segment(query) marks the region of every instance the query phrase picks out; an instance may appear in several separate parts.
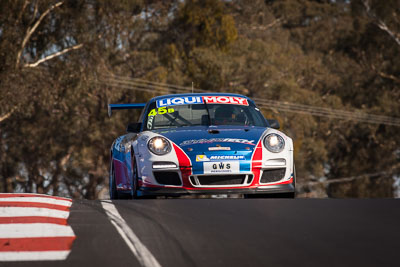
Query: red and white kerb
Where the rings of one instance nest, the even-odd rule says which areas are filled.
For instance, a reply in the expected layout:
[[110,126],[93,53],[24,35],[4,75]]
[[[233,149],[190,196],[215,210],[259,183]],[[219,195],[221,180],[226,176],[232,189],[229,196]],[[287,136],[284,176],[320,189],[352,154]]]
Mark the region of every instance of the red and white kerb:
[[0,194],[0,262],[7,261],[33,261],[56,260],[65,260],[70,252],[73,241],[76,237],[72,229],[67,223],[67,221],[72,203],[72,199],[36,194]]

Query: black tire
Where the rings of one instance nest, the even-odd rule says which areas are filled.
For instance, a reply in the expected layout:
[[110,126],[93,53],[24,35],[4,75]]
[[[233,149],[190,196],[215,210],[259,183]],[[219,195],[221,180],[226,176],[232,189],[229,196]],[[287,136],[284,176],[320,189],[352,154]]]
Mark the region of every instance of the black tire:
[[[132,164],[133,164],[133,173],[132,178],[131,185],[133,185],[131,188],[131,193],[130,195],[131,199],[155,199],[156,197],[157,196],[148,195],[142,196],[138,196],[138,174],[136,161],[134,160]],[[133,155],[132,157],[134,157]]]
[[[296,179],[297,181],[296,172],[295,165],[293,162],[293,186],[295,190],[296,188]],[[296,193],[296,190],[295,191]]]
[[137,194],[138,186],[138,175],[137,166],[136,162],[135,157],[132,152],[132,156],[133,160],[132,163],[133,167],[133,171],[131,183],[131,198],[133,199],[137,199],[139,198]]
[[115,177],[115,173],[113,165],[111,167],[109,183],[110,185],[109,189],[110,195],[110,199],[112,200],[119,199],[119,195],[117,190],[116,187]]

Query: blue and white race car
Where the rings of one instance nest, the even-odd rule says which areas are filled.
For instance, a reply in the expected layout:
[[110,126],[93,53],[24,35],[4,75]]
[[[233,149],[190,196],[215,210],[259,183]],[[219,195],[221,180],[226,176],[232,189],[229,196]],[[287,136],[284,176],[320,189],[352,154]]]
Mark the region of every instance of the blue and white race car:
[[120,109],[143,109],[138,123],[130,123],[127,128],[128,133],[117,138],[111,146],[111,161],[109,182],[111,199],[118,199],[125,195],[137,198],[148,196],[178,196],[184,194],[242,194],[246,197],[266,197],[270,196],[295,197],[295,170],[293,156],[293,140],[278,130],[280,124],[274,120],[266,120],[251,99],[239,94],[205,93],[203,94],[185,94],[160,96],[152,99],[147,103],[125,104],[109,104],[109,111]]

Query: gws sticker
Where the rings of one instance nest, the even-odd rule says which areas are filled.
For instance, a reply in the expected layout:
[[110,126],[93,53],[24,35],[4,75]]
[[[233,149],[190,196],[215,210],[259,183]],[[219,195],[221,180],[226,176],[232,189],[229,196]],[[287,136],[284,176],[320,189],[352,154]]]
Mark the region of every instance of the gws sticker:
[[203,164],[204,169],[204,173],[207,174],[214,173],[212,174],[219,173],[239,173],[239,166],[240,166],[238,161],[229,161],[227,162],[204,162]]

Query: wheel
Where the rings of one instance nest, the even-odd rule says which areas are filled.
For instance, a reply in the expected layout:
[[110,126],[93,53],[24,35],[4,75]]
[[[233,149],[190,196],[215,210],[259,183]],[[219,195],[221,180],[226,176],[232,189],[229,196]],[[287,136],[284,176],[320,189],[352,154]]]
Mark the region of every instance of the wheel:
[[132,160],[133,172],[131,182],[131,198],[133,199],[137,199],[138,197],[137,193],[138,183],[138,173],[137,166],[135,158],[135,157],[132,153]]
[[119,199],[119,195],[117,190],[116,187],[115,177],[115,173],[113,165],[112,164],[110,174],[109,189],[110,195],[110,199]]
[[295,165],[293,162],[293,183],[292,183],[294,188],[296,188],[296,182],[297,178],[296,177],[296,172]]
[[148,195],[142,196],[138,196],[138,171],[136,162],[134,156],[132,156],[132,160],[133,172],[131,183],[131,193],[130,195],[131,199],[154,199],[157,197],[155,196]]

